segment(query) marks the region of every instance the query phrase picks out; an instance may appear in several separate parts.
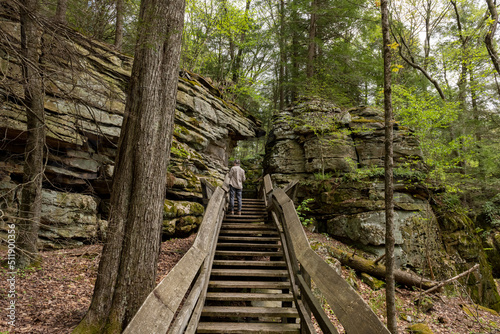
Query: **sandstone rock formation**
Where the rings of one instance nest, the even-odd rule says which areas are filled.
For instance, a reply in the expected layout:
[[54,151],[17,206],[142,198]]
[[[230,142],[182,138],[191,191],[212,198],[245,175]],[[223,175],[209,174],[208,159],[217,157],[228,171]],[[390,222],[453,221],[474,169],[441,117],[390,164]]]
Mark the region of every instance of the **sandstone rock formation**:
[[[317,223],[315,228],[376,255],[382,255],[385,251],[384,148],[384,111],[369,107],[360,107],[344,110],[329,102],[318,99],[304,101],[287,109],[275,118],[266,148],[265,171],[272,174],[273,179],[280,187],[292,180],[299,180],[298,201],[313,198],[311,206]],[[475,300],[496,309],[500,308],[500,298],[495,288],[492,277],[480,240],[474,238],[474,228],[464,216],[437,214],[430,200],[431,194],[425,186],[426,170],[418,143],[412,132],[396,123],[394,127],[395,185],[395,229],[397,262],[402,267],[413,269],[417,268],[428,277],[444,278],[465,270],[477,263],[481,263],[481,273],[469,279]]]
[[[44,186],[47,190],[44,194],[44,215],[40,236],[43,245],[58,247],[65,244],[74,244],[97,237],[106,216],[106,207],[113,171],[113,166],[123,117],[127,85],[133,59],[117,52],[105,44],[88,39],[72,30],[59,26],[56,31],[46,31],[43,36],[40,67],[44,73],[47,146]],[[198,202],[202,197],[199,178],[203,177],[212,183],[221,182],[226,171],[228,157],[238,140],[254,137],[261,133],[258,122],[237,106],[225,100],[221,93],[206,78],[181,70],[178,86],[174,136],[168,178],[157,182],[167,182],[167,199]],[[26,137],[26,112],[23,106],[23,90],[19,57],[20,33],[19,23],[13,19],[4,17],[0,22],[0,134],[0,207],[6,216],[16,217],[23,171],[23,156]],[[194,213],[166,219],[183,219],[183,223],[176,225],[184,232],[199,225],[199,207]],[[187,224],[185,217],[198,217]],[[49,213],[53,208],[58,213]]]

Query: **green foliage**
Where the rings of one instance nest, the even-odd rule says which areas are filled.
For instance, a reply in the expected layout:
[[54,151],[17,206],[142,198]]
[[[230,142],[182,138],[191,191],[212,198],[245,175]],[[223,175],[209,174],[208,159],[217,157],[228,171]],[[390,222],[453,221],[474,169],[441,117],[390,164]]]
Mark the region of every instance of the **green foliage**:
[[314,173],[314,176],[315,180],[320,181],[324,180],[328,180],[332,178],[333,176],[333,174],[328,172],[326,173]]
[[305,199],[298,205],[296,210],[300,220],[303,225],[306,226],[313,224],[315,222],[314,218],[309,218],[307,217],[307,213],[311,211],[309,204],[315,200],[311,198],[307,198],[309,199]]
[[349,181],[361,181],[366,180],[372,178],[377,178],[384,177],[385,173],[384,168],[376,165],[371,165],[364,167],[358,169],[357,162],[350,158],[344,158],[350,167],[350,172],[344,174],[343,176],[344,180]]
[[494,197],[490,200],[484,203],[482,209],[483,211],[486,215],[489,221],[492,226],[500,226],[500,193]]

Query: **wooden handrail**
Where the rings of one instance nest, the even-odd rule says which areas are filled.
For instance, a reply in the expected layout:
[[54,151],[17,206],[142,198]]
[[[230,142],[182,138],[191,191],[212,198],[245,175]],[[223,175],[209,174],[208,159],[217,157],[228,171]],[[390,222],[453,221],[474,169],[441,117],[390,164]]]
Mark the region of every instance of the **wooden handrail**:
[[[320,290],[347,333],[354,334],[390,334],[387,329],[371,309],[349,284],[311,249],[292,200],[288,197],[282,189],[274,189],[271,194],[272,196],[271,211],[278,221],[277,224],[282,226],[288,247],[294,254],[290,257],[296,259],[297,264],[291,266],[296,268],[300,266],[300,270],[293,269],[295,277],[293,281],[297,282],[300,286],[302,302],[308,305],[316,316],[318,304],[313,301],[303,274],[307,273]],[[325,323],[327,318],[318,313],[319,319],[318,323],[324,333],[336,333],[335,327]]]
[[[193,314],[190,310],[196,299],[198,303],[208,280],[217,237],[224,214],[224,210],[226,202],[226,191],[221,187],[217,187],[212,195],[208,204],[196,238],[192,246],[170,272],[155,288],[148,296],[123,333],[128,334],[163,334],[167,332],[181,303],[190,287],[192,291],[188,298],[189,302],[183,305],[189,309],[179,310],[183,314]],[[172,329],[181,330],[186,326],[185,320],[176,322]],[[204,272],[200,273],[203,265]]]

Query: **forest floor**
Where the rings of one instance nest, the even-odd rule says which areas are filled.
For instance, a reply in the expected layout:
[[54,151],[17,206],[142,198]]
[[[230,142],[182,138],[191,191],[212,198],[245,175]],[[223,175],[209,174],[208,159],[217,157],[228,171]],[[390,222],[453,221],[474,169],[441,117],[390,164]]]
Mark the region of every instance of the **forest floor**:
[[[3,265],[0,270],[0,334],[13,333],[59,334],[70,333],[84,315],[90,303],[97,271],[101,248],[98,244],[71,249],[41,252],[41,267],[17,272],[15,282],[16,295],[15,300],[15,327],[8,324],[9,304],[8,291],[10,287],[8,280],[11,276]],[[413,301],[419,296],[419,292],[397,288],[397,307],[400,317],[398,324],[400,333],[409,333],[408,327],[413,324],[426,323],[434,333],[466,334],[479,333],[499,333],[500,317],[476,307],[465,294],[457,292],[452,295],[432,294],[432,308],[426,312],[419,311]],[[163,242],[158,267],[158,283],[189,249],[196,235],[183,239],[173,239]],[[350,269],[342,267],[342,276],[353,284],[358,292],[384,322],[385,304],[385,289],[373,291]],[[312,243],[337,247],[344,246],[337,241],[320,234],[307,232]],[[328,260],[329,256],[323,247],[315,247],[319,255]],[[5,259],[7,253],[5,249],[0,249],[0,258]],[[465,312],[463,308],[464,304],[473,312]]]

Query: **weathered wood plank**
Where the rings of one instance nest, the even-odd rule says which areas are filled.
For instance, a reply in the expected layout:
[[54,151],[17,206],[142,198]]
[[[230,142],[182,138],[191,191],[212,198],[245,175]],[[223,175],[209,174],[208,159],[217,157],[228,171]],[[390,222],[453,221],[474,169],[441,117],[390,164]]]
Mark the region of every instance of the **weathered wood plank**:
[[236,269],[230,268],[232,269],[212,269],[212,276],[229,276],[252,277],[288,277],[288,274],[286,270],[274,270],[270,269],[266,270],[262,269]]
[[235,251],[217,250],[215,254],[217,255],[215,256],[281,256],[284,254],[280,251],[273,252],[269,251]]
[[177,309],[197,272],[206,256],[206,252],[200,250],[192,247],[181,259],[169,273],[150,294],[129,324],[123,334],[165,334]]
[[276,241],[280,241],[279,237],[261,237],[257,236],[253,237],[243,236],[219,236],[218,240],[221,241],[246,241],[251,242],[260,241],[265,242]]
[[245,288],[268,289],[290,289],[290,282],[277,282],[255,281],[209,281],[209,288]]
[[239,322],[231,323],[226,322],[224,323],[217,323],[206,322],[204,323],[200,323],[198,329],[197,333],[224,333],[228,334],[241,333],[241,334],[248,333],[276,334],[280,334],[299,333],[300,324],[263,323],[237,323]]
[[254,261],[246,260],[248,261],[239,260],[241,261],[231,260],[214,260],[214,265],[219,266],[246,266],[268,267],[272,267],[276,266],[281,267],[287,266],[286,265],[285,261]]
[[206,298],[207,300],[222,301],[293,301],[293,295],[284,293],[237,293],[231,292],[227,293],[221,292],[208,292]]
[[241,248],[262,249],[277,249],[281,248],[281,244],[275,244],[255,243],[240,243],[236,242],[232,243],[226,242],[221,242],[217,244],[218,247],[233,248]]
[[301,287],[302,295],[302,299],[307,303],[323,333],[328,334],[332,333],[334,334],[338,334],[338,332],[331,322],[331,321],[325,313],[316,298],[313,294],[310,288],[302,276],[298,274],[297,279]]
[[205,306],[202,313],[203,316],[228,317],[298,317],[298,311],[294,308],[271,307],[267,307],[225,306]]

